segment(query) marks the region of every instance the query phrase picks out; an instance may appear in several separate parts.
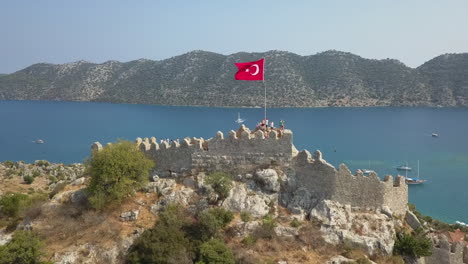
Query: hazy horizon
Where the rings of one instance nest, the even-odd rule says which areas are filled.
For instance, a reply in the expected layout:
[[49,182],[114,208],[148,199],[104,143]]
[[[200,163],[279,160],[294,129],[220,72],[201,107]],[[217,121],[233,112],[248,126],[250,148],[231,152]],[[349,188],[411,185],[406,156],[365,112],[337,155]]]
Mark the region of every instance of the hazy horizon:
[[468,53],[468,18],[465,14],[468,9],[468,1],[456,0],[437,2],[396,0],[391,2],[364,0],[349,2],[334,0],[324,2],[312,1],[297,1],[290,3],[262,0],[251,2],[244,0],[233,2],[216,2],[212,1],[190,2],[178,0],[169,2],[159,1],[146,1],[132,2],[107,0],[96,2],[89,0],[77,2],[64,2],[51,0],[37,1],[18,0],[4,3],[0,12],[0,35],[5,36],[0,43],[0,73],[11,73],[37,63],[62,64],[82,60],[98,63],[113,60],[124,62],[140,59],[162,60],[196,50],[202,50],[227,55],[239,52],[264,52],[272,50],[288,51],[303,56],[313,55],[328,50],[335,50],[352,53],[368,59],[396,59],[408,66],[414,68],[437,56],[448,53]]

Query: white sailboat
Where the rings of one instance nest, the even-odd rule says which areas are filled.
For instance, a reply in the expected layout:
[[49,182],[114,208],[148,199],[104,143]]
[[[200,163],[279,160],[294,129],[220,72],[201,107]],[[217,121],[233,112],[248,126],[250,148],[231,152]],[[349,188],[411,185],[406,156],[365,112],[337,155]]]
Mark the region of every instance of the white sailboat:
[[418,164],[417,177],[415,179],[406,177],[405,176],[405,180],[407,184],[421,184],[427,181],[425,180],[423,180],[419,179],[419,161],[418,159]]
[[240,113],[238,111],[238,117],[235,121],[236,123],[241,124],[245,122],[247,120],[240,117]]
[[407,161],[406,164],[407,165],[403,165],[396,167],[397,170],[404,171],[411,171],[412,169],[412,168],[408,166]]
[[370,169],[370,161],[369,159],[369,164],[368,169],[362,169],[363,174],[367,174],[367,175],[371,173],[375,173],[375,171]]

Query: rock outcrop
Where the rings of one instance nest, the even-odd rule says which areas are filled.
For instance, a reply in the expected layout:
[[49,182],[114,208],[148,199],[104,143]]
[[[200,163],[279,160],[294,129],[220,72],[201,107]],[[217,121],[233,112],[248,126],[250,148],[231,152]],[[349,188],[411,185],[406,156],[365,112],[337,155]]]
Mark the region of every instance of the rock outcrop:
[[343,205],[334,201],[325,200],[320,202],[311,212],[310,216],[317,219],[321,222],[322,230],[326,241],[333,244],[345,243],[362,248],[369,254],[380,252],[388,254],[392,254],[396,233],[395,228],[403,224],[397,219],[393,219],[377,210],[362,208],[353,208],[349,205]]

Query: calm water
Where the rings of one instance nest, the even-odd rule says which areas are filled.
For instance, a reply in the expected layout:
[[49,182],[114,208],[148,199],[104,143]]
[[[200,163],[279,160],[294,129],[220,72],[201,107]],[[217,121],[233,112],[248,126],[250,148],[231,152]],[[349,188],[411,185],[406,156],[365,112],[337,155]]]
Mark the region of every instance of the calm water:
[[[414,170],[407,176],[416,176],[417,160],[420,160],[420,175],[429,181],[424,185],[410,187],[410,200],[424,213],[449,222],[457,220],[468,222],[468,109],[444,108],[321,108],[317,109],[269,109],[269,118],[277,124],[280,119],[285,119],[287,128],[293,129],[295,144],[298,149],[321,150],[326,160],[336,166],[340,163],[345,163],[353,170],[370,167],[382,177],[386,174],[397,174],[395,167],[407,161]],[[238,127],[234,122],[239,111],[242,117],[247,118],[246,125],[252,128],[263,117],[263,109],[236,109],[177,107],[92,103],[56,102],[0,101],[0,161],[9,160],[22,160],[29,162],[39,159],[66,163],[81,162],[88,156],[91,143],[97,141],[104,143],[115,141],[120,138],[133,140],[137,137],[180,138],[191,136],[210,138],[219,130],[225,133]],[[43,139],[46,144],[36,144],[32,142],[37,139]],[[440,138],[431,138],[432,131],[439,133]]]

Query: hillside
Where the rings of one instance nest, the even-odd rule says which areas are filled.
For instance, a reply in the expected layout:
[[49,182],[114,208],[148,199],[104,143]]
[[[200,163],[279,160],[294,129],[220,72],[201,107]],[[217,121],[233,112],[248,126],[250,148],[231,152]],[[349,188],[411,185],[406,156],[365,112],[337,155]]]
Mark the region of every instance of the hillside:
[[229,55],[225,55],[202,51],[195,51],[160,61],[142,59],[124,63],[113,61],[98,64],[82,61],[58,65],[41,63],[36,64],[14,73],[0,76],[0,100],[100,101],[104,102],[154,104],[167,105],[222,106],[254,107],[263,105],[263,82],[234,81],[236,69],[233,62],[250,61],[263,57],[266,59],[265,84],[268,89],[268,105],[278,107],[360,106],[468,106],[468,53],[441,55],[414,69],[394,59],[377,60],[367,59],[353,54],[337,51],[328,51],[309,56],[304,56],[282,51],[270,51],[263,53],[248,53],[242,52]]

